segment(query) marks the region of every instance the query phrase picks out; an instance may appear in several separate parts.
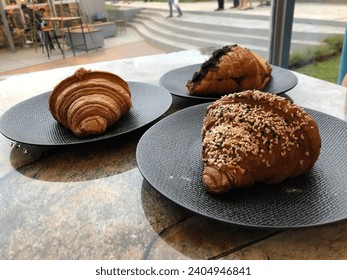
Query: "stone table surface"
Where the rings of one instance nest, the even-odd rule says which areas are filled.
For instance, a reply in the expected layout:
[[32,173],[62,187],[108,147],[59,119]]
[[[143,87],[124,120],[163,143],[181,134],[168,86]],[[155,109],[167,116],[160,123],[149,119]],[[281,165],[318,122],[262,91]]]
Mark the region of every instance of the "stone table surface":
[[[21,148],[11,147],[11,141],[1,134],[0,142],[0,259],[223,259],[347,259],[347,220],[319,226],[287,230],[245,228],[209,219],[182,208],[159,193],[144,180],[136,164],[136,146],[145,129],[140,129],[123,137],[103,141],[99,144],[57,147],[27,146],[28,154],[23,153]],[[190,50],[180,52],[83,65],[84,68],[112,71],[128,81],[137,81],[157,85],[160,77],[169,70],[205,61],[210,56],[210,50]],[[0,116],[14,105],[29,98],[51,90],[60,80],[73,73],[80,65],[19,75],[0,77]],[[286,93],[297,104],[329,114],[341,119],[346,119],[346,88],[296,73],[299,81],[296,87]],[[175,97],[167,115],[188,106],[195,105],[197,101]]]

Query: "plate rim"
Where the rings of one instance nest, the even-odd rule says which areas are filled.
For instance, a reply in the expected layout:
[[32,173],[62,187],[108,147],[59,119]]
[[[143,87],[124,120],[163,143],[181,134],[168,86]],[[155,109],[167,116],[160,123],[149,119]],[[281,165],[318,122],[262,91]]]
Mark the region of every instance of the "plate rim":
[[[159,79],[159,85],[167,90],[173,95],[177,97],[185,98],[195,100],[197,100],[214,101],[220,98],[221,96],[212,97],[210,96],[196,96],[192,95],[173,92],[162,84],[165,77],[175,71],[178,71],[185,68],[190,68],[196,67],[194,68],[199,69],[197,68],[203,64],[201,63],[195,63],[197,64],[192,64],[184,66],[179,67],[174,69],[172,69],[163,74]],[[296,82],[290,87],[284,91],[279,92],[277,93],[273,93],[276,95],[280,95],[294,88],[298,83],[298,78],[293,72],[288,69],[283,68],[272,64],[269,65],[274,69],[280,69],[284,71],[288,71],[288,72],[295,81]],[[262,89],[265,91],[267,90]]]
[[[64,141],[59,142],[61,143],[31,143],[34,141],[21,141],[12,136],[4,134],[2,127],[2,123],[7,116],[9,114],[19,106],[23,106],[27,102],[37,99],[41,98],[45,95],[49,95],[51,91],[44,92],[31,97],[17,103],[5,111],[0,118],[0,133],[6,138],[10,140],[24,145],[50,147],[56,147],[74,145],[78,145],[91,143],[106,140],[120,137],[133,132],[142,128],[156,121],[168,111],[172,105],[173,99],[170,93],[165,89],[153,84],[143,82],[133,81],[125,81],[128,83],[129,87],[134,86],[144,86],[156,88],[156,91],[160,89],[167,100],[165,102],[165,106],[163,106],[161,114],[151,118],[153,119],[140,125],[135,128],[119,133],[115,135],[106,135],[102,134],[97,136],[93,136],[88,138],[78,138],[76,135],[76,142],[69,142],[63,143]],[[52,116],[52,120],[54,120]],[[48,109],[48,102],[47,107]]]
[[[210,219],[220,222],[239,227],[255,229],[277,230],[300,229],[309,228],[327,225],[336,223],[341,222],[347,219],[347,215],[343,218],[337,218],[331,219],[327,221],[321,221],[316,223],[312,223],[295,225],[264,225],[258,224],[254,225],[235,221],[231,221],[224,218],[208,215],[207,211],[203,212],[199,211],[195,208],[188,204],[188,205],[174,199],[170,194],[166,194],[164,190],[153,184],[153,178],[147,178],[144,171],[139,163],[139,146],[142,145],[142,141],[152,132],[150,131],[155,129],[157,125],[161,125],[164,121],[169,123],[171,116],[178,114],[184,114],[185,111],[192,110],[196,107],[206,107],[211,103],[203,103],[186,108],[172,114],[166,118],[160,121],[147,130],[142,136],[139,141],[137,146],[136,153],[136,159],[138,168],[145,181],[153,188],[162,195],[177,205],[192,212],[193,213],[204,217]],[[312,109],[304,107],[300,107],[309,113],[313,112],[319,114],[323,115],[341,122],[347,124],[347,121],[338,118],[328,114]]]

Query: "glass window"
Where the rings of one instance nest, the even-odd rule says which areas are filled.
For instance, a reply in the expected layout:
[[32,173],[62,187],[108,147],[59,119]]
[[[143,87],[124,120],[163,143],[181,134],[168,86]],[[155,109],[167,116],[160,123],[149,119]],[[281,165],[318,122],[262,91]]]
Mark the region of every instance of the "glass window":
[[323,0],[307,1],[296,0],[294,12],[294,16],[291,40],[290,49],[289,68],[295,71],[337,84],[341,64],[347,64],[347,54],[342,61],[341,56],[344,40],[344,36],[347,25],[347,1],[343,0]]

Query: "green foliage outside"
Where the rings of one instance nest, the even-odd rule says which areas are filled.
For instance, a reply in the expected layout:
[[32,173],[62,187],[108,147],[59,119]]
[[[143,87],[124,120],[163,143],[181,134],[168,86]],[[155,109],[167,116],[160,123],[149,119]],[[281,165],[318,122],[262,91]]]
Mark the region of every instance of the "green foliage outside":
[[309,65],[296,69],[294,71],[313,77],[334,83],[337,83],[339,70],[340,62],[340,56],[335,56],[335,57],[328,59],[325,61],[313,63]]
[[289,60],[289,68],[297,72],[304,74],[327,81],[334,83],[337,83],[340,63],[341,53],[343,44],[344,36],[342,35],[336,35],[328,37],[324,40],[322,45],[313,48],[309,48],[301,52],[292,53]]

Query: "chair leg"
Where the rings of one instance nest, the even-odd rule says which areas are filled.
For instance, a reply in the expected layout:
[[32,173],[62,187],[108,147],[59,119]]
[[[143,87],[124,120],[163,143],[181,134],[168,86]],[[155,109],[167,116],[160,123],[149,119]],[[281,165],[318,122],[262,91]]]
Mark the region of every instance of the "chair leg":
[[47,30],[46,32],[43,32],[44,36],[43,37],[44,43],[47,53],[48,59],[50,59],[50,48],[48,39],[49,35]]
[[54,30],[53,33],[53,39],[55,39],[56,43],[62,54],[65,59],[65,55],[63,50],[59,41],[59,39],[56,33],[55,32]]
[[44,54],[45,44],[45,37],[44,39],[45,35],[45,32],[43,31],[38,31],[38,35],[39,39],[42,52],[42,54]]
[[126,34],[126,30],[125,21],[123,20],[116,20],[117,34]]

